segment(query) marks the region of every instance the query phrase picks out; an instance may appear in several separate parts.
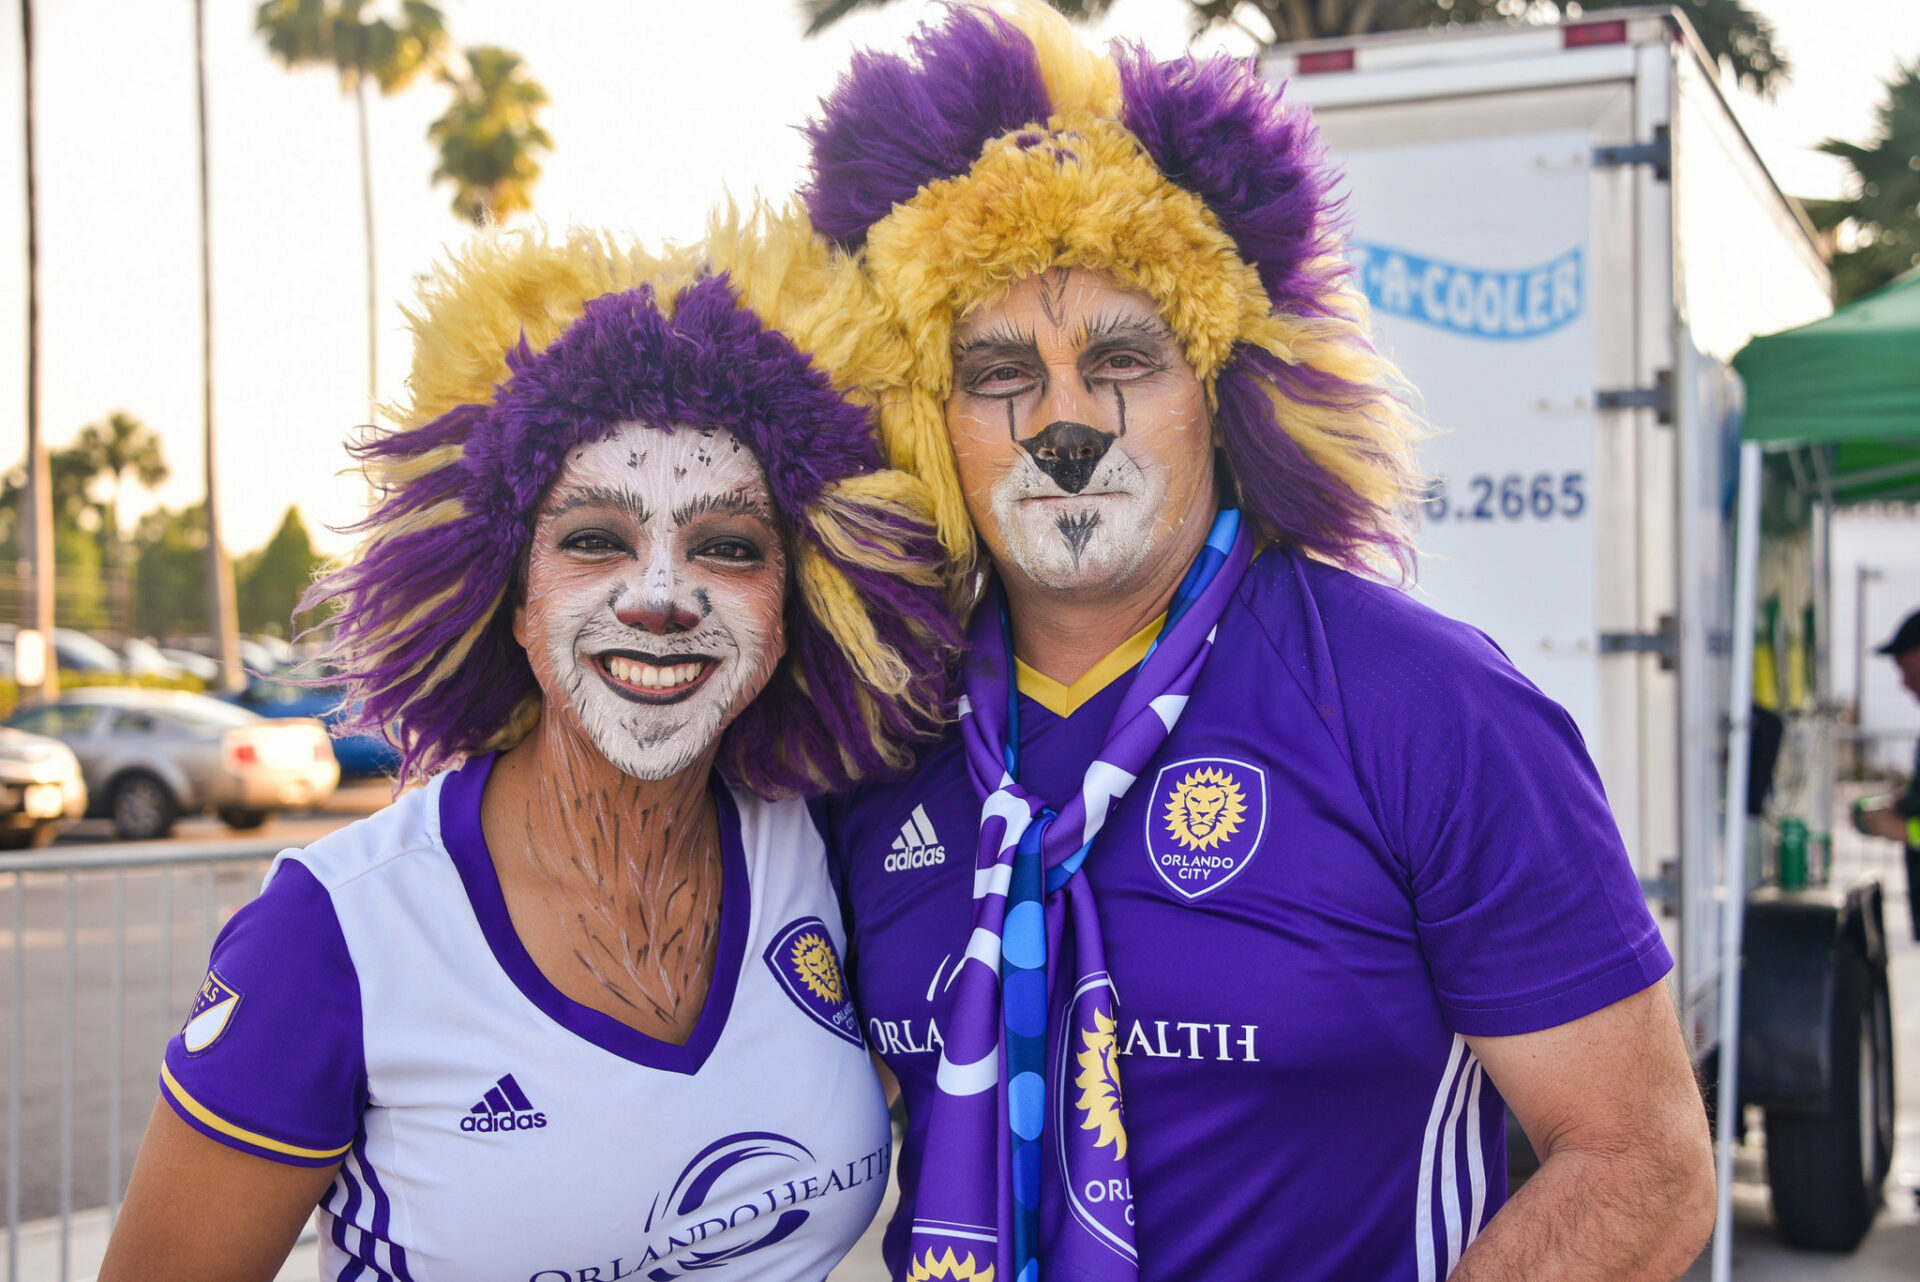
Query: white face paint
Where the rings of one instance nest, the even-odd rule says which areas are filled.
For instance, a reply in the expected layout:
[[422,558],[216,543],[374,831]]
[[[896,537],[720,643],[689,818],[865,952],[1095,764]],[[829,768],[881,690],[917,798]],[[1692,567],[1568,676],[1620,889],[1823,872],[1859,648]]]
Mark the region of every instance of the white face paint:
[[668,779],[711,753],[725,727],[763,690],[784,652],[785,548],[762,468],[754,456],[727,430],[660,430],[629,422],[600,441],[574,448],[536,516],[524,601],[516,612],[515,635],[526,649],[550,716],[560,715],[621,771],[644,780]]
[[1056,268],[1020,281],[1000,303],[968,313],[954,330],[954,381],[946,416],[968,509],[998,567],[1045,589],[1097,595],[1126,588],[1143,574],[1161,573],[1160,554],[1185,545],[1173,537],[1191,521],[1209,519],[1213,503],[1212,433],[1203,386],[1147,294],[1122,289],[1105,275],[1080,269]]

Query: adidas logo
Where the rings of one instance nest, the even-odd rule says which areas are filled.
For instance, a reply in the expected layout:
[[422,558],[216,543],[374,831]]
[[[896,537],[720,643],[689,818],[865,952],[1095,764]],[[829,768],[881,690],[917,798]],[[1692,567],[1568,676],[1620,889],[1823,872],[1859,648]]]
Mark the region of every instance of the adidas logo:
[[890,872],[914,869],[941,864],[946,860],[945,846],[940,844],[922,804],[916,806],[893,841],[891,850],[884,862],[884,869]]
[[466,1132],[500,1132],[544,1128],[548,1122],[544,1112],[534,1111],[534,1107],[510,1073],[500,1078],[461,1120],[460,1129]]

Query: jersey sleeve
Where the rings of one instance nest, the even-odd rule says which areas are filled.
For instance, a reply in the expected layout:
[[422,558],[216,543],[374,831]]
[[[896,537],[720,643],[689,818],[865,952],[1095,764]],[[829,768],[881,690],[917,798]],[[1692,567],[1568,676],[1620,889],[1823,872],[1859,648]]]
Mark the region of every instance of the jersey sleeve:
[[1670,970],[1673,963],[1649,911],[1593,763],[1572,717],[1527,680],[1486,636],[1381,587],[1357,627],[1328,631],[1356,772],[1384,838],[1406,871],[1421,943],[1448,1026],[1466,1036],[1504,1036],[1536,1031],[1571,1021],[1647,988]]
[[161,1069],[161,1095],[184,1121],[208,1137],[244,1152],[288,1164],[323,1167],[338,1161],[354,1141],[367,1098],[358,979],[330,895],[303,863],[283,859],[260,897],[240,909],[219,935],[187,1022],[167,1045]]

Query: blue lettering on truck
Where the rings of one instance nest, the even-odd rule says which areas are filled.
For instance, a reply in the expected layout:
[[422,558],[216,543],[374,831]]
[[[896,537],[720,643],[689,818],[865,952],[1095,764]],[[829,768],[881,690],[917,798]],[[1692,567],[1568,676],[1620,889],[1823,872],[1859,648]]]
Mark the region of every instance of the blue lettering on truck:
[[1377,312],[1406,317],[1436,327],[1476,337],[1500,340],[1531,338],[1558,330],[1579,316],[1584,308],[1584,268],[1582,252],[1576,248],[1540,266],[1513,270],[1482,269],[1453,264],[1382,245],[1351,242],[1347,254],[1366,297]]

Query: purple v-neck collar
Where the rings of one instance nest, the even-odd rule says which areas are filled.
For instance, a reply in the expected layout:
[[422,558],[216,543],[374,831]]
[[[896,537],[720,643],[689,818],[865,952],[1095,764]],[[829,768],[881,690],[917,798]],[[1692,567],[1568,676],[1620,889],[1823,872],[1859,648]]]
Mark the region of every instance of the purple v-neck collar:
[[723,860],[719,937],[714,971],[703,1009],[684,1047],[648,1035],[566,996],[539,970],[514,929],[480,822],[480,802],[495,757],[491,754],[475,758],[445,778],[440,798],[441,837],[458,871],[477,920],[495,958],[512,982],[530,1002],[561,1026],[610,1053],[647,1067],[690,1075],[698,1073],[726,1025],[740,973],[750,913],[749,888],[737,809],[727,788],[715,781]]

